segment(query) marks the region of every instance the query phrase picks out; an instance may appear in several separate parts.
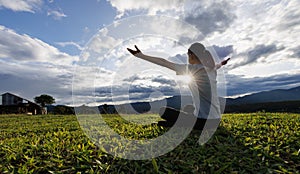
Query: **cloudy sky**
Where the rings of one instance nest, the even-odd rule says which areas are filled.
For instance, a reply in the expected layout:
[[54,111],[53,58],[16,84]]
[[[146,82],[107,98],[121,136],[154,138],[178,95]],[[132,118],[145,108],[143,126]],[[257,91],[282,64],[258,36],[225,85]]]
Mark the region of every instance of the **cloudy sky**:
[[41,94],[48,94],[53,96],[58,104],[73,105],[72,94],[76,104],[92,105],[117,101],[139,101],[156,99],[174,95],[186,91],[185,77],[181,79],[170,71],[137,59],[129,55],[125,48],[137,44],[146,53],[163,57],[172,61],[185,63],[187,46],[194,41],[203,42],[214,55],[217,62],[227,57],[231,57],[230,63],[218,71],[219,77],[220,95],[231,97],[243,95],[266,90],[279,89],[285,89],[300,86],[300,43],[300,0],[272,0],[268,1],[254,0],[150,0],[90,0],[86,1],[74,0],[70,1],[66,0],[0,0],[0,93],[10,92],[31,100]]

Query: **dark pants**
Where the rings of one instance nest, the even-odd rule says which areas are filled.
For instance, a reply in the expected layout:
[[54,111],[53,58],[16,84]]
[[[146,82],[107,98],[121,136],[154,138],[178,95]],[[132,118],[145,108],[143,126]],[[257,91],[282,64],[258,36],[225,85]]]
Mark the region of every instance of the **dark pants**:
[[180,114],[183,118],[183,120],[181,120],[182,124],[179,123],[179,125],[184,126],[191,126],[190,122],[191,123],[195,123],[193,126],[194,129],[203,130],[204,126],[206,125],[205,129],[206,128],[217,128],[219,124],[220,120],[221,119],[209,119],[197,118],[197,117],[193,115],[193,109],[188,110],[184,109],[184,111],[173,109],[175,108],[166,107],[162,107],[160,110],[159,114],[161,118],[165,120],[166,121],[159,121],[158,124],[162,126],[171,127],[175,124]]

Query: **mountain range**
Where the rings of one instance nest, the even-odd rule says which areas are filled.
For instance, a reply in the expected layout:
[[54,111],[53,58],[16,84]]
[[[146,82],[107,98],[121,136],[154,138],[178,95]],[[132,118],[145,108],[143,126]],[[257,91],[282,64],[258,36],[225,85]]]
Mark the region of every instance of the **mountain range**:
[[[291,108],[294,112],[296,109],[297,113],[300,108],[300,86],[295,88],[287,89],[278,89],[269,91],[265,91],[256,93],[233,99],[229,98],[226,99],[226,106],[221,104],[221,110],[227,112],[242,112],[262,110],[279,111],[283,110],[287,111]],[[179,109],[188,104],[192,104],[192,100],[191,96],[174,96],[167,99],[150,102],[141,102],[119,105],[114,106],[110,105],[105,106],[107,110],[117,110],[118,112],[133,113],[141,113],[148,112],[157,113],[162,106],[167,106]],[[98,108],[103,110],[103,105]],[[220,98],[220,100],[225,100],[224,98]],[[219,102],[222,104],[223,102]]]
[[245,104],[264,103],[276,102],[291,101],[300,101],[300,87],[294,87],[296,88],[286,89],[278,89],[269,91],[265,91],[256,93],[233,99],[226,99],[226,105],[238,105]]

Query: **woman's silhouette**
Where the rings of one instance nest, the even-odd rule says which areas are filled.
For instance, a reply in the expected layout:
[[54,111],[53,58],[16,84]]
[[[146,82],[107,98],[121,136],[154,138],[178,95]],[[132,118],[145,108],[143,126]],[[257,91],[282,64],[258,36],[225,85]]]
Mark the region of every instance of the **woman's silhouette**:
[[219,64],[215,64],[214,60],[212,56],[209,51],[205,49],[204,45],[200,43],[195,43],[190,46],[187,53],[188,55],[188,64],[180,64],[174,63],[162,58],[149,56],[142,53],[136,45],[136,51],[129,48],[126,49],[134,56],[153,63],[170,69],[176,72],[177,75],[182,75],[187,74],[192,75],[194,81],[188,85],[191,91],[193,100],[193,105],[186,106],[183,110],[178,110],[168,107],[164,107],[160,109],[160,117],[167,121],[160,121],[158,125],[167,126],[172,126],[176,121],[179,115],[180,114],[185,115],[187,120],[188,119],[194,116],[198,118],[193,128],[202,129],[205,123],[209,122],[213,125],[219,124],[221,114],[219,101],[217,93],[216,80],[217,74],[216,70],[220,68],[222,65],[226,65],[230,58],[223,61]]

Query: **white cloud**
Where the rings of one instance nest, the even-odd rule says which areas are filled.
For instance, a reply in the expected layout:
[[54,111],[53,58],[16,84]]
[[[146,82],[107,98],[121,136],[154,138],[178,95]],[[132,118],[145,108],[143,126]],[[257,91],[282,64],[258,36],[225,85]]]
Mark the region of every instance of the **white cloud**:
[[17,93],[26,98],[32,100],[34,97],[45,93],[54,96],[57,104],[71,104],[72,80],[73,69],[72,65],[61,65],[58,63],[54,64],[52,63],[42,62],[20,61],[12,59],[9,60],[5,59],[0,59],[0,74],[1,84],[0,93],[9,92]]
[[0,26],[0,58],[12,59],[18,61],[22,61],[43,62],[47,62],[57,64],[69,65],[73,63],[72,62],[77,60],[77,56],[73,57],[65,53],[61,52],[56,48],[36,38],[33,38],[25,34],[19,34],[14,31],[3,26]]
[[19,34],[14,31],[3,26],[0,26],[0,72],[1,86],[0,93],[9,92],[17,93],[31,100],[35,96],[45,93],[52,95],[55,97],[58,104],[72,104],[72,99],[71,95],[72,87],[73,62],[78,60],[78,56],[71,56],[65,53],[61,52],[56,48],[36,38],[33,38],[28,35],[23,34]]
[[89,27],[84,27],[83,32],[85,33],[89,33],[90,31]]
[[[117,10],[119,17],[129,14],[160,14],[172,16],[193,25],[205,34],[208,45],[216,45],[220,48],[230,48],[231,60],[225,68],[229,70],[229,83],[237,86],[229,86],[230,95],[237,95],[249,92],[247,86],[252,85],[252,93],[258,83],[264,82],[259,89],[268,90],[272,85],[272,89],[290,86],[297,81],[300,67],[299,56],[300,24],[300,0],[281,1],[275,0],[266,1],[254,0],[217,1],[203,0],[155,0],[151,1],[147,0],[136,1],[132,0],[108,0]],[[116,83],[121,92],[127,89],[122,88],[123,81],[113,82],[115,73],[121,74],[123,79],[135,74],[145,74],[147,69],[151,75],[155,69],[169,75],[171,72],[146,62],[130,56],[125,48],[136,44],[148,54],[169,57],[185,54],[186,50],[170,41],[179,41],[184,44],[186,39],[198,37],[198,34],[182,25],[170,21],[148,20],[128,23],[131,27],[123,26],[119,23],[115,23],[114,27],[120,29],[112,33],[104,29],[97,38],[91,41],[89,49],[81,54],[82,62],[91,61],[85,65],[79,64],[77,68],[79,72],[76,80],[80,82],[77,87],[78,98],[84,103],[97,103],[94,94],[105,95],[111,84]],[[61,100],[71,103],[71,97],[68,93],[71,89],[72,63],[77,60],[77,56],[71,56],[40,40],[24,34],[19,34],[14,31],[0,25],[0,77],[3,83],[1,90],[6,87],[18,90],[26,95],[37,95],[44,91],[55,94]],[[18,1],[14,0],[0,0],[0,7],[6,8],[17,11],[35,12],[42,4],[41,0]],[[137,85],[150,83],[142,80],[140,84],[133,84],[132,89],[139,90],[147,90],[160,88],[160,84],[156,81],[145,87]],[[53,11],[47,13],[58,19],[66,16],[61,10]],[[81,50],[81,46],[73,42],[60,42],[56,44],[63,46],[74,46]],[[97,68],[103,65],[103,49],[110,57],[104,65],[106,69]],[[276,83],[276,76],[284,75],[285,83]],[[156,36],[152,38],[147,36],[142,37],[142,33],[149,33]],[[165,32],[171,33],[171,38],[162,38]],[[100,96],[102,101],[108,96]],[[119,45],[124,42],[129,45]],[[187,2],[196,4],[191,6]],[[91,31],[87,27],[86,32]],[[141,34],[135,37],[135,33]]]
[[78,44],[79,43],[73,42],[57,42],[56,44],[63,47],[72,46],[76,47],[78,50],[83,50],[83,47]]
[[[108,103],[112,103],[112,97],[113,97],[115,104],[127,102],[130,97],[130,102],[149,100],[149,95],[159,92],[164,94],[165,98],[167,96],[178,95],[178,88],[187,92],[187,87],[183,87],[188,84],[183,84],[182,79],[177,79],[175,72],[172,71],[166,68],[160,67],[143,60],[133,57],[126,49],[126,47],[131,47],[135,44],[139,45],[141,50],[147,54],[164,57],[167,58],[176,53],[176,51],[182,51],[184,48],[184,54],[186,51],[185,47],[177,50],[174,47],[174,41],[164,38],[153,36],[142,36],[121,42],[123,44],[115,44],[115,41],[119,40],[119,38],[115,38],[110,36],[108,31],[104,29],[91,41],[81,55],[81,59],[78,63],[79,67],[75,73],[73,86],[75,102],[76,105],[84,104],[89,105]],[[106,40],[110,42],[101,43]],[[122,24],[115,27],[122,27]],[[101,68],[98,71],[96,67]],[[113,88],[113,94],[110,93]],[[178,84],[174,82],[178,80]],[[86,99],[82,96],[86,95]],[[110,39],[102,39],[105,38],[112,38]],[[161,47],[160,50],[156,48]],[[104,54],[106,56],[100,56]]]
[[236,18],[233,5],[228,1],[215,1],[217,0],[209,1],[205,1],[191,0],[186,2],[186,6],[183,19],[190,24],[191,24],[197,27],[203,34],[205,36],[215,32],[221,32],[221,33],[227,30]]
[[299,58],[296,53],[292,51],[300,45],[296,43],[300,38],[300,12],[299,10],[300,2],[296,0],[286,1],[275,1],[234,1],[234,6],[238,7],[235,11],[237,18],[225,32],[221,33],[217,33],[207,38],[212,43],[217,43],[224,46],[229,45],[233,45],[233,51],[232,58],[227,67],[231,69],[229,72],[235,75],[244,75],[244,77],[266,77],[283,73],[292,74],[296,69],[300,69],[299,64]]
[[43,2],[42,0],[0,0],[0,7],[2,7],[15,11],[22,11],[34,13],[36,9],[38,9],[42,6]]
[[[230,75],[239,75],[245,78],[262,78],[266,81],[269,77],[282,74],[286,76],[299,73],[298,69],[300,69],[299,62],[299,45],[297,41],[300,40],[300,0],[283,1],[277,0],[264,1],[256,0],[236,0],[232,1],[228,0],[223,1],[199,0],[163,1],[133,1],[109,0],[113,7],[115,7],[119,13],[119,17],[125,14],[141,14],[158,14],[178,16],[178,18],[191,24],[198,28],[205,36],[206,45],[217,45],[220,47],[230,47],[232,51],[230,52],[231,60],[225,67]],[[188,31],[184,31],[185,28],[165,22],[160,23],[155,21],[151,21],[146,24],[148,28],[157,32],[164,30],[174,33],[180,33],[179,36],[174,36],[175,40],[181,37],[180,41],[184,42],[186,36],[192,35]],[[283,84],[277,85],[273,88],[280,88]],[[131,24],[133,29],[138,27]],[[148,29],[145,27],[144,31],[147,33]],[[203,42],[200,37],[199,41]],[[162,51],[159,47],[157,50]],[[235,80],[234,78],[229,80]]]
[[63,13],[64,12],[59,11],[51,10],[47,12],[47,16],[51,16],[56,20],[60,20],[65,17],[66,17],[68,16]]
[[212,33],[216,31],[223,32],[228,28],[235,18],[234,11],[234,7],[230,1],[204,0],[151,0],[153,1],[143,0],[138,1],[130,0],[126,1],[118,0],[108,0],[112,6],[116,8],[118,12],[117,18],[122,17],[127,12],[138,11],[142,14],[147,14],[154,15],[159,14],[171,16],[185,21],[195,26],[205,35]]
[[152,1],[146,0],[138,0],[140,1],[132,0],[125,0],[127,1],[121,0],[108,0],[111,4],[111,5],[117,9],[118,13],[118,14],[117,18],[122,17],[126,11],[139,10],[146,10],[148,14],[149,14],[153,15],[158,13],[159,12],[164,13],[168,12],[171,13],[183,11],[183,5],[184,1],[182,0],[150,0]]

